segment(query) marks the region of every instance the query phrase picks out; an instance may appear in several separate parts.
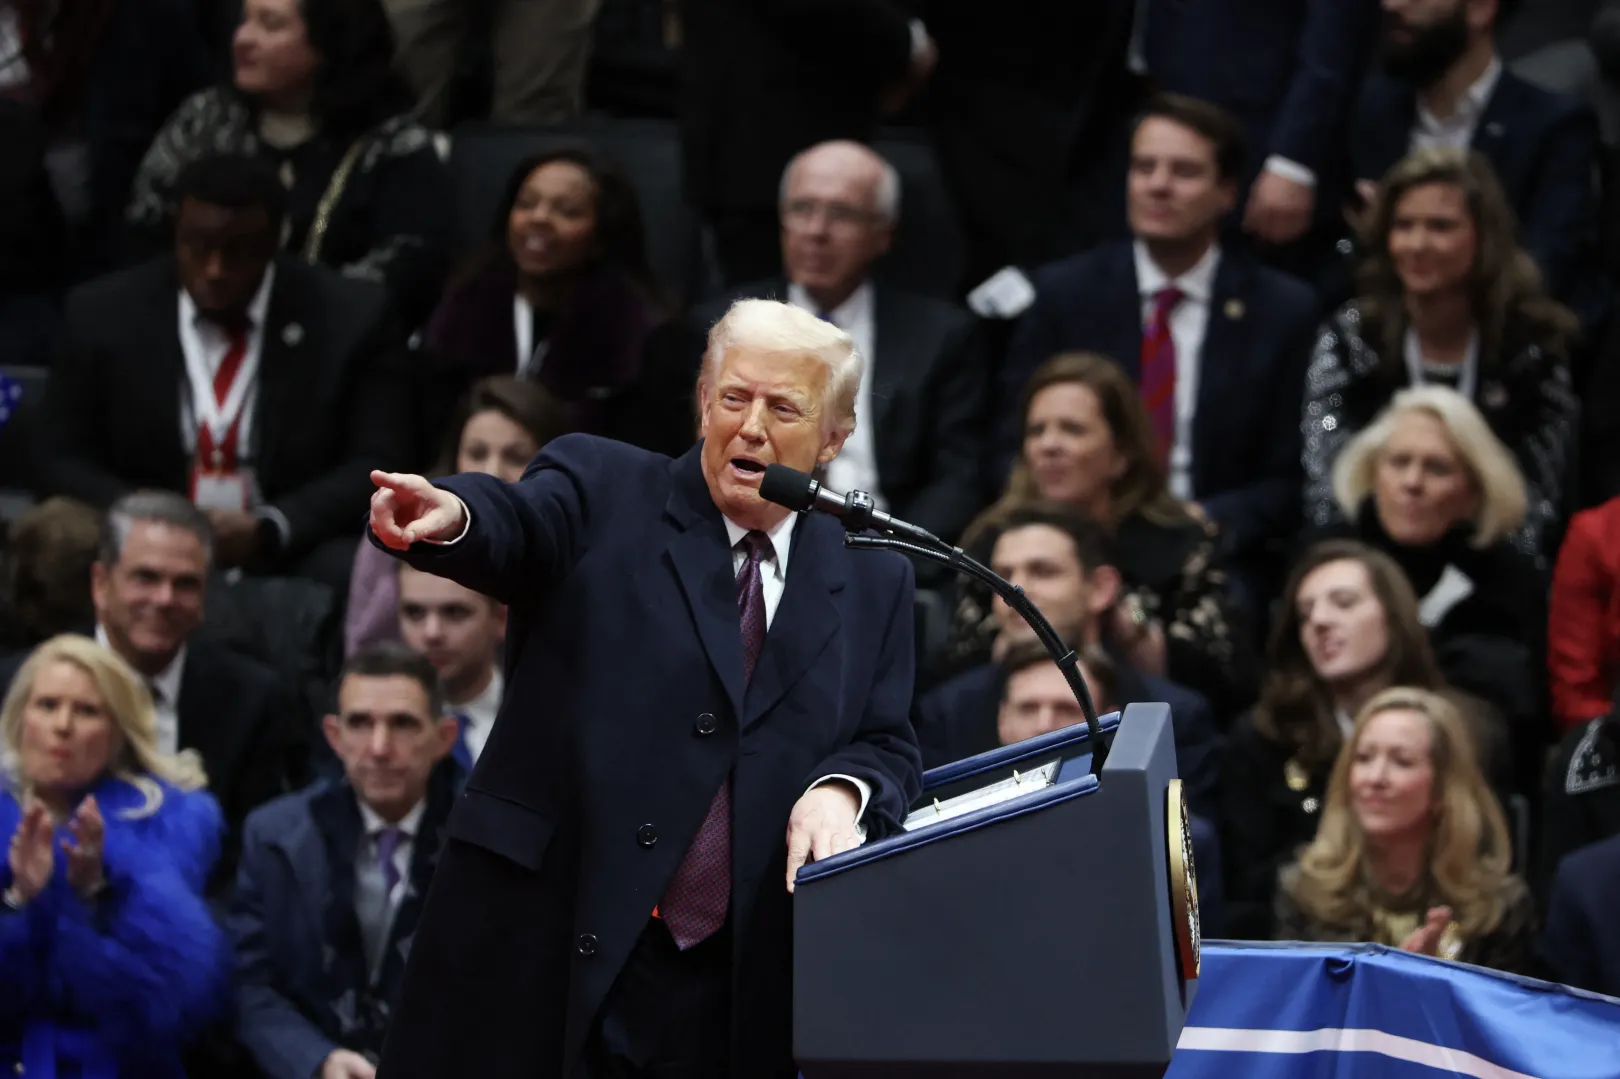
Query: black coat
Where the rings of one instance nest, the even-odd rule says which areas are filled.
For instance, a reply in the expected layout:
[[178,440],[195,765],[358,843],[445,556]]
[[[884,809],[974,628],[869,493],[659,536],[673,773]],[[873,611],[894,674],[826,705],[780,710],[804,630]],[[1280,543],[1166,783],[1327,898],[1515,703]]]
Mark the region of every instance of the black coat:
[[908,717],[913,677],[913,590],[909,564],[899,556],[847,553],[840,524],[824,515],[802,515],[794,527],[785,588],[751,682],[745,688],[731,545],[703,477],[697,448],[676,461],[591,435],[568,435],[551,442],[517,485],[470,473],[440,481],[470,507],[471,529],[458,543],[412,547],[406,561],[508,603],[507,688],[496,724],[448,824],[449,837],[412,951],[381,1069],[391,1079],[574,1079],[595,1016],[728,774],[732,784],[731,924],[734,962],[732,1074],[740,1079],[791,1079],[791,903],[785,886],[786,826],[793,805],[819,777],[848,774],[873,786],[863,822],[874,839],[894,832],[920,788],[920,759]]
[[[283,512],[291,528],[288,556],[304,553],[326,538],[354,536],[368,504],[372,468],[398,468],[409,457],[409,392],[381,288],[283,257],[278,260],[264,329],[256,410],[251,431],[256,476],[266,502]],[[51,371],[43,401],[39,494],[63,494],[102,508],[136,488],[188,491],[190,458],[183,444],[180,411],[186,369],[177,326],[178,283],[172,259],[164,257],[81,286],[68,299],[66,340]]]

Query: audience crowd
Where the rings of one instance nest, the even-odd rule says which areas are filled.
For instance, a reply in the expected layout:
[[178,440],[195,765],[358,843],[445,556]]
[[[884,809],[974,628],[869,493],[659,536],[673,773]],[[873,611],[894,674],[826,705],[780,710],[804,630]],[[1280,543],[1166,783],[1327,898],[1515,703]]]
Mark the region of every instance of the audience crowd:
[[[1026,591],[1071,646],[1102,709],[1167,701],[1199,845],[1206,936],[1378,943],[1620,995],[1620,319],[1613,314],[1620,215],[1620,7],[1612,0],[1130,0],[972,7],[933,0],[848,0],[823,5],[661,0],[647,47],[670,59],[665,107],[678,121],[686,210],[704,229],[679,280],[645,160],[615,152],[648,118],[583,116],[597,101],[640,101],[616,52],[590,53],[640,2],[390,0],[0,0],[0,479],[7,483],[0,616],[0,1063],[26,1075],[370,1079],[454,804],[502,707],[507,609],[494,599],[400,564],[363,539],[371,471],[482,472],[515,482],[553,437],[582,430],[676,457],[690,451],[710,329],[736,299],[775,297],[837,325],[866,359],[853,433],[821,479],[951,540]],[[918,564],[916,732],[930,767],[1081,722],[1078,704],[1020,616],[987,590]],[[959,278],[928,290],[889,271],[929,239],[901,226],[919,181],[884,153],[879,124],[926,149],[964,245]],[[467,79],[484,78],[493,128],[525,145],[493,185],[467,187],[453,168],[462,140],[490,130]],[[484,190],[476,245],[454,238],[469,190]]]

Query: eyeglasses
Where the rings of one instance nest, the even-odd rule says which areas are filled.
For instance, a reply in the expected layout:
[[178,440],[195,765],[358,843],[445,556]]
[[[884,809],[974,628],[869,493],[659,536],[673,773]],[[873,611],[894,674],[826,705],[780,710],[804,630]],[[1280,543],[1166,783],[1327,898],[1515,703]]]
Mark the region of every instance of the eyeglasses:
[[821,201],[812,199],[794,199],[784,203],[781,210],[782,220],[787,227],[796,230],[807,230],[815,227],[819,219],[824,217],[827,227],[835,230],[850,231],[876,221],[880,215],[846,203]]

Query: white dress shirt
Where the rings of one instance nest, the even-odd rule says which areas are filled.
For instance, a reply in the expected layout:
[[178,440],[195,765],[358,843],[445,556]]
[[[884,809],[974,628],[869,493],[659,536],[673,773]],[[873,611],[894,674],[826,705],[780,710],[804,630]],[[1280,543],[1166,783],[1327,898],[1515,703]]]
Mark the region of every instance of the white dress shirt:
[[[186,656],[186,648],[183,644],[171,662],[160,672],[145,680],[153,697],[156,715],[156,748],[163,753],[171,756],[179,751],[178,726],[178,703]],[[114,650],[105,629],[98,623],[95,630],[95,641],[110,651]]]
[[520,293],[514,292],[513,308],[514,328],[516,347],[514,374],[522,378],[532,379],[537,377],[542,367],[549,348],[549,340],[534,341],[535,313],[531,303]]
[[1213,244],[1198,263],[1179,277],[1171,278],[1153,261],[1143,242],[1134,243],[1135,270],[1142,304],[1142,323],[1145,330],[1152,318],[1157,295],[1162,289],[1173,286],[1181,291],[1183,298],[1170,315],[1170,333],[1176,356],[1175,393],[1175,437],[1169,460],[1169,486],[1173,495],[1184,500],[1193,499],[1192,476],[1193,425],[1196,413],[1202,353],[1210,315],[1210,304],[1220,257],[1220,248]]
[[410,886],[410,868],[415,838],[425,809],[425,801],[420,801],[394,826],[403,833],[394,851],[392,860],[399,879],[390,893],[384,894],[385,880],[379,860],[379,842],[381,833],[391,825],[357,796],[364,829],[355,864],[355,902],[369,964],[374,979],[381,965],[383,948],[391,931],[393,919]]
[[484,690],[469,701],[451,705],[451,710],[467,717],[464,741],[475,764],[488,739],[504,695],[504,674],[497,663],[492,672],[490,681]]
[[1410,136],[1410,148],[1441,147],[1467,149],[1471,146],[1480,121],[1500,78],[1503,68],[1500,59],[1494,57],[1485,72],[1465,91],[1452,115],[1444,120],[1434,116],[1420,98],[1417,103],[1416,118]]
[[[182,439],[188,455],[196,450],[197,422],[193,401],[214,398],[213,379],[230,348],[230,337],[223,328],[201,316],[189,294],[182,287],[178,300],[178,325],[181,348],[186,359],[187,381],[181,388]],[[257,400],[257,379],[267,313],[276,269],[271,265],[267,269],[259,287],[247,310],[249,322],[240,376],[254,380],[243,403],[238,432],[239,460],[248,461],[251,444],[251,432]],[[206,372],[206,380],[193,373],[194,367]]]
[[870,281],[865,281],[837,308],[823,313],[801,286],[789,283],[788,303],[827,319],[851,336],[857,352],[864,358],[863,372],[856,399],[856,427],[845,442],[837,457],[827,466],[827,486],[839,492],[861,490],[871,494],[878,509],[887,510],[888,506],[881,492],[876,457],[872,400],[873,369],[875,362],[874,290]]

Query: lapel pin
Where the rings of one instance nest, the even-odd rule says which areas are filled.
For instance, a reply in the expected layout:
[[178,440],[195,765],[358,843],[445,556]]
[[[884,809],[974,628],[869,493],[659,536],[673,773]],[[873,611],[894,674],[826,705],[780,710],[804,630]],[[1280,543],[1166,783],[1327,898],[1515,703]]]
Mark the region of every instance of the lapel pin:
[[1499,382],[1490,382],[1483,387],[1482,400],[1487,407],[1493,408],[1501,408],[1507,404],[1507,393],[1505,387]]
[[1226,317],[1231,320],[1240,320],[1245,316],[1246,310],[1245,306],[1241,300],[1233,298],[1227,301],[1224,307],[1224,312]]
[[1504,133],[1503,125],[1499,122],[1488,122],[1485,128],[1486,133],[1489,137],[1496,138],[1502,137]]
[[303,340],[304,332],[300,324],[294,322],[286,325],[283,330],[282,335],[283,342],[289,347],[295,347]]

